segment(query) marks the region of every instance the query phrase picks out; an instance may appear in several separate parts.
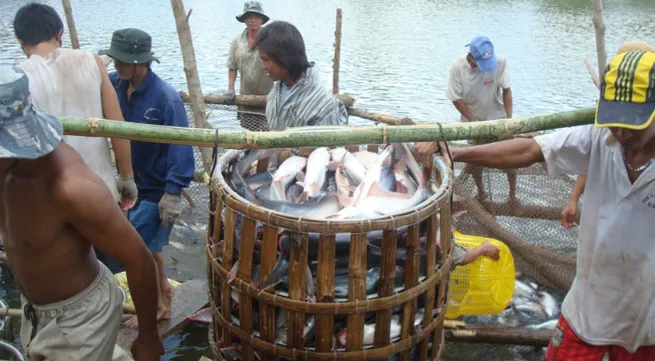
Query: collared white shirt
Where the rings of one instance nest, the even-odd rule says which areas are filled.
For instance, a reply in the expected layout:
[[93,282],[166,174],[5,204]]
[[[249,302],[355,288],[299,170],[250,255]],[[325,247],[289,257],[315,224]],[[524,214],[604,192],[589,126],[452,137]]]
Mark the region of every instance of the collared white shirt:
[[562,312],[576,334],[584,341],[593,345],[620,345],[632,353],[640,346],[655,345],[655,164],[648,167],[632,185],[629,179],[623,158],[623,149],[608,129],[602,129],[586,124],[535,137],[542,150],[549,175],[556,176],[563,174],[587,174],[587,179],[580,225],[576,276],[562,306]]

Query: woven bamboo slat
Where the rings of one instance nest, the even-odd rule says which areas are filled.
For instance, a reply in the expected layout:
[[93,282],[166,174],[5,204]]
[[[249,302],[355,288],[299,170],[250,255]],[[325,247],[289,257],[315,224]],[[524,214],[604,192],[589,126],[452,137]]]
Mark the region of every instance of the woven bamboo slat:
[[[221,352],[221,348],[238,344],[245,361],[260,359],[271,361],[281,358],[318,361],[353,361],[378,359],[397,355],[408,361],[418,355],[418,361],[434,360],[442,342],[445,293],[445,282],[449,276],[451,265],[450,199],[452,192],[453,173],[447,162],[439,156],[433,156],[431,178],[437,191],[425,201],[402,213],[365,220],[341,221],[295,217],[263,208],[247,201],[229,187],[226,180],[228,165],[239,153],[235,151],[228,151],[219,160],[211,183],[210,216],[206,247],[210,303],[213,316],[209,337],[210,348],[217,360],[231,359]],[[367,295],[368,232],[382,231],[378,295]],[[259,288],[273,271],[281,256],[285,258],[289,268],[286,275],[288,293]],[[335,275],[337,260],[347,256],[347,300],[335,298]],[[349,255],[339,255],[335,250],[335,233],[350,233]],[[398,252],[404,253],[404,287],[396,289]],[[292,153],[285,151],[259,162],[257,169],[263,171],[271,161],[279,164]],[[288,255],[278,254],[279,236],[282,229],[289,240]],[[394,320],[399,320],[401,330],[391,337]],[[309,233],[319,233],[318,243],[314,240],[310,250]],[[315,289],[313,278],[307,278],[313,264],[315,271]],[[399,242],[399,228],[405,229],[403,243]],[[378,152],[380,146],[372,145],[367,150]],[[423,316],[416,315],[420,303],[423,308]],[[366,334],[375,320],[374,334]],[[340,328],[343,337],[338,337],[340,346],[335,346]],[[309,154],[313,149],[303,149],[300,153]],[[419,235],[421,229],[427,230],[423,238]],[[428,350],[432,350],[432,356],[428,359]]]

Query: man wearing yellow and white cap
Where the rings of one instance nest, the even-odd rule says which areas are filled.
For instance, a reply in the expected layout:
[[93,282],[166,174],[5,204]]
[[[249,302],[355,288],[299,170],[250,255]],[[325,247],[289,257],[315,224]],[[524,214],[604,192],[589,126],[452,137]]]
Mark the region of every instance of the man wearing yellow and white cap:
[[[583,194],[586,180],[586,174],[579,174],[568,201],[561,213],[561,225],[568,229],[576,225],[576,219],[578,208],[578,201],[582,194]],[[644,51],[655,52],[655,48],[646,42],[638,40],[631,41],[628,41],[620,45],[616,53],[619,54],[630,51]]]
[[629,51],[615,56],[609,64],[603,77],[594,125],[571,127],[530,139],[516,139],[465,148],[451,148],[453,160],[494,168],[518,168],[542,161],[552,177],[564,174],[587,174],[586,191],[579,232],[576,275],[562,306],[562,314],[554,331],[546,356],[547,360],[579,360],[600,361],[608,352],[610,360],[655,360],[655,231],[652,226],[655,214],[655,139],[655,52]]

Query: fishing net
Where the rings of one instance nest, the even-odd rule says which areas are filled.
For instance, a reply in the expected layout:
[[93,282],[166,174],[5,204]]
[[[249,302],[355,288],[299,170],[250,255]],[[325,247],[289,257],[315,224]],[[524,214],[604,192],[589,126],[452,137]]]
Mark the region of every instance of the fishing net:
[[497,239],[507,244],[513,254],[517,270],[548,286],[562,290],[568,290],[575,274],[575,260],[577,245],[577,228],[567,230],[560,223],[560,215],[570,196],[575,180],[573,176],[548,177],[544,165],[536,164],[526,168],[516,169],[516,194],[517,202],[512,202],[509,197],[509,185],[506,170],[482,168],[482,182],[486,196],[481,200],[477,197],[478,192],[472,172],[476,169],[470,165],[457,164],[454,192],[465,200],[453,204],[454,213],[466,211],[453,220],[454,227],[461,233]]

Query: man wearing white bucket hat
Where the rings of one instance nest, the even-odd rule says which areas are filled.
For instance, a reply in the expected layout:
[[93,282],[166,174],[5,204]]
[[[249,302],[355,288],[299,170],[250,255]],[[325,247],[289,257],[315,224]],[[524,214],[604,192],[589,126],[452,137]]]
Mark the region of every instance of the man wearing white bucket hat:
[[0,185],[0,229],[10,267],[19,289],[24,310],[21,322],[20,338],[27,358],[33,360],[107,360],[130,359],[115,344],[122,314],[122,297],[120,289],[111,272],[97,260],[92,245],[125,264],[141,328],[131,350],[135,360],[154,360],[164,353],[156,322],[157,284],[154,260],[136,231],[122,213],[105,182],[86,165],[77,151],[63,141],[62,126],[58,119],[37,109],[31,102],[27,75],[18,67],[0,66],[0,177],[4,180]]

